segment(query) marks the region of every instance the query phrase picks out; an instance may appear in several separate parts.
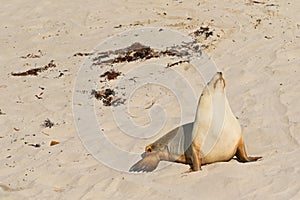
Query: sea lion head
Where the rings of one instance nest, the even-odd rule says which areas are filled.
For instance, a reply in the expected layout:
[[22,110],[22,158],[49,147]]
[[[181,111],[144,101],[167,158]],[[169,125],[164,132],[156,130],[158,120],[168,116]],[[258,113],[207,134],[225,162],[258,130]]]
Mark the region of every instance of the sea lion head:
[[153,142],[155,143],[150,144],[145,147],[145,152],[141,154],[142,159],[143,158],[147,155],[155,152],[160,152],[164,153],[168,152],[168,148],[166,144],[164,144],[157,142]]
[[129,170],[131,173],[132,171],[139,172],[148,172],[152,171],[157,168],[158,164],[159,164],[160,160],[166,160],[168,159],[168,155],[167,146],[159,143],[154,143],[146,146],[145,151],[142,155],[142,159],[133,165]]
[[160,143],[155,142],[155,143],[150,144],[145,147],[145,153],[149,153],[157,151],[162,151],[166,150],[167,146]]
[[208,88],[211,92],[224,92],[225,86],[226,88],[226,83],[222,72],[217,72],[213,77],[209,83],[207,84]]

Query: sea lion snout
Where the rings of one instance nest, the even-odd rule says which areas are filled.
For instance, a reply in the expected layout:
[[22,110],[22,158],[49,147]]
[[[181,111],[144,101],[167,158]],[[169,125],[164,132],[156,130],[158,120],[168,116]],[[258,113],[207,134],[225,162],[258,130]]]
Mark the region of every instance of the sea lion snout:
[[223,76],[223,73],[221,72],[217,72],[213,78],[212,81],[213,85],[213,89],[216,90],[216,89],[218,86],[218,85],[222,86],[223,90],[225,88],[226,84],[225,80]]
[[147,145],[145,148],[145,153],[149,153],[152,152],[152,145]]
[[225,80],[222,72],[217,72],[217,80],[220,80],[221,82],[221,80],[225,82]]

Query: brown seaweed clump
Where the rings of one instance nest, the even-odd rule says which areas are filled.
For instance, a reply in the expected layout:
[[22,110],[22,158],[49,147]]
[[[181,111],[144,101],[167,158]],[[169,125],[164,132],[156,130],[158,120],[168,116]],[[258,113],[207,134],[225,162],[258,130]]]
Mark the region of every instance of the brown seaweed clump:
[[24,72],[15,72],[17,73],[12,72],[11,75],[14,76],[27,76],[31,75],[36,76],[40,73],[47,70],[51,68],[55,68],[56,67],[56,63],[55,65],[54,60],[51,60],[48,64],[42,67],[41,67],[30,69]]
[[104,77],[108,80],[112,80],[116,79],[120,74],[121,76],[121,72],[120,72],[113,70],[109,70],[111,71],[107,71],[101,75],[100,76],[100,77]]

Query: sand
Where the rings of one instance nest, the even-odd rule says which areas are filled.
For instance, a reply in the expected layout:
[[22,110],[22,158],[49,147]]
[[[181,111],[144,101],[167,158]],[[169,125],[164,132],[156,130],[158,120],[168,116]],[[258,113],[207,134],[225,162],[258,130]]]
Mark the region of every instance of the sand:
[[[295,0],[287,1],[280,0],[268,1],[142,1],[42,1],[32,0],[3,2],[0,11],[0,60],[1,66],[0,89],[1,94],[0,105],[0,146],[0,199],[201,199],[300,199],[300,148],[299,121],[300,105],[298,99],[300,95],[299,66],[300,18],[299,14],[300,2]],[[256,163],[240,163],[235,160],[203,166],[201,171],[193,173],[185,173],[190,166],[173,163],[155,172],[136,174],[116,170],[102,163],[84,145],[78,132],[78,118],[74,118],[74,90],[81,66],[89,56],[75,53],[92,53],[98,44],[125,31],[149,27],[170,29],[194,38],[205,47],[205,52],[220,70],[224,71],[227,82],[227,96],[233,111],[239,119],[242,127],[248,154],[264,157]],[[177,98],[164,87],[147,86],[129,100],[134,106],[125,114],[136,123],[144,125],[151,124],[148,113],[150,109],[154,117],[160,116],[154,105],[162,106],[167,112],[164,125],[156,136],[148,139],[136,139],[122,133],[116,124],[111,113],[112,106],[105,106],[94,98],[97,125],[106,131],[108,139],[121,149],[138,155],[142,153],[146,144],[182,123],[180,105]],[[203,88],[203,81],[185,62],[171,68],[185,74],[198,96]],[[99,88],[113,85],[128,73],[138,62],[120,63],[113,67],[123,73],[115,80],[99,83]],[[10,73],[24,72],[31,69],[48,66],[52,59],[55,66],[47,68],[36,75],[14,76]],[[208,27],[213,34],[196,36],[192,34],[202,27]],[[109,151],[106,147],[94,144],[91,137],[92,148],[98,148],[99,154]],[[163,64],[171,61],[157,58],[146,62]],[[121,158],[111,152],[111,159],[117,163]],[[189,121],[194,118],[192,110],[184,120]],[[138,160],[128,160],[128,167]],[[191,108],[195,105],[196,99],[192,99]],[[53,140],[59,143],[55,145],[50,145]],[[126,159],[119,162],[124,165]],[[143,76],[136,79],[143,80]]]

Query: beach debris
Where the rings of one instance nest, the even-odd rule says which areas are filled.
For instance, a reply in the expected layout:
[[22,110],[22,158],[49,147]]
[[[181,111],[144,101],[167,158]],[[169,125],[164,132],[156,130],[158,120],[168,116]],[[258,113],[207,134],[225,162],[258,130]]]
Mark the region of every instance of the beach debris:
[[250,0],[252,1],[249,1],[255,4],[267,4],[265,2],[257,1]]
[[94,54],[92,53],[83,53],[79,52],[72,55],[75,57],[80,56],[82,57],[83,56],[89,56]]
[[159,57],[158,52],[155,51],[148,46],[143,45],[139,43],[134,43],[126,49],[128,51],[123,52],[119,52],[119,53],[118,57],[114,59],[112,63],[117,63],[126,62],[124,61],[130,62],[142,59],[149,59],[155,57]]
[[37,76],[38,74],[51,68],[55,68],[56,67],[56,63],[55,65],[54,60],[51,60],[48,64],[42,67],[35,68],[28,70],[24,72],[15,72],[17,73],[13,72],[10,74],[13,76],[26,76],[30,75]]
[[59,75],[56,77],[59,78],[61,77],[65,74],[63,72],[59,72]]
[[254,28],[257,29],[258,25],[260,25],[262,20],[260,19],[256,19],[256,24],[255,22]]
[[178,65],[184,63],[189,63],[189,61],[187,60],[182,60],[172,63],[168,63],[166,67],[167,68],[172,67],[176,65]]
[[100,91],[94,90],[92,90],[91,95],[93,96],[98,100],[102,101],[103,105],[106,106],[118,106],[125,103],[126,99],[120,98],[122,97],[117,97],[115,96],[116,94],[114,90],[110,89],[104,89]]
[[157,102],[154,100],[152,100],[149,105],[148,105],[143,109],[149,109]]
[[39,99],[44,99],[40,96],[44,93],[42,91],[39,95],[35,95],[36,98]]
[[43,98],[37,95],[34,96],[38,99],[42,99]]
[[125,103],[126,99],[125,99],[118,97],[119,98],[115,98],[112,102],[111,100],[111,105],[114,106],[118,106]]
[[[93,65],[98,66],[102,68],[107,66],[116,67],[115,64],[122,63],[127,63],[137,61],[143,61],[154,58],[167,57],[178,58],[182,59],[176,62],[166,64],[166,68],[170,67],[184,63],[189,63],[191,58],[195,56],[196,53],[198,57],[202,55],[201,47],[200,47],[195,39],[193,41],[171,46],[161,50],[155,49],[137,42],[134,43],[127,47],[114,50],[110,50],[101,52],[96,52],[92,58]],[[112,89],[103,89],[98,91],[94,89],[91,91],[91,95],[102,102],[104,106],[118,106],[125,103],[127,99],[121,98],[116,96],[116,92]],[[123,73],[111,68],[110,70],[102,72],[100,76],[100,83],[105,82],[109,80],[114,80]],[[128,79],[136,82],[135,77]],[[162,31],[163,29],[158,30]]]
[[136,23],[131,23],[126,25],[125,23],[124,25],[120,24],[112,27],[116,29],[121,28],[130,27],[139,26],[143,26],[143,23],[139,21],[134,22]]
[[39,85],[39,89],[43,90],[37,95],[34,96],[38,99],[43,99],[42,96],[44,93],[45,88],[44,87],[40,87]]
[[53,146],[59,144],[61,142],[55,141],[54,140],[50,142],[50,146]]
[[119,25],[112,27],[115,28],[121,28],[122,26],[120,23]]
[[113,70],[107,71],[101,75],[100,76],[100,77],[104,77],[108,80],[112,80],[116,79],[120,74],[121,76],[121,72],[116,71],[112,69]]
[[38,148],[42,146],[40,144],[36,144],[28,143],[30,144],[26,143],[24,143],[29,145],[27,146],[32,146],[36,148]]
[[41,50],[38,50],[38,54],[34,54],[32,53],[28,54],[25,56],[24,56],[19,57],[25,59],[30,58],[39,58],[44,55]]
[[115,94],[114,90],[110,89],[104,89],[100,91],[92,90],[91,95],[95,97],[97,100],[101,100],[102,101],[104,106],[111,106],[112,104],[112,102],[114,98]]
[[121,49],[120,49],[113,51],[101,52],[97,54],[99,56],[94,57],[93,60],[93,64],[96,65],[105,65],[110,64],[112,65],[117,63],[130,62],[141,60],[146,60],[163,56],[175,56],[180,57],[182,56],[182,52],[178,51],[176,47],[162,51],[158,51],[151,48],[140,43],[136,42],[137,43],[134,43],[128,47]]
[[214,20],[210,20],[209,22],[206,22],[202,24],[199,28],[189,34],[195,39],[195,40],[201,44],[201,46],[200,44],[201,49],[205,49],[210,50],[215,48],[217,46],[215,46],[218,42],[223,35],[224,37],[225,32],[224,30],[217,27],[213,25]]
[[200,26],[200,28],[193,32],[194,36],[198,37],[199,36],[204,36],[205,41],[208,37],[213,36],[213,31],[211,30],[210,29],[208,26]]
[[6,115],[6,113],[4,113],[0,108],[0,115]]
[[272,39],[274,37],[270,36],[264,36],[265,39]]
[[47,118],[43,123],[42,126],[46,128],[52,128],[54,125],[53,121],[52,123],[51,120]]
[[265,2],[261,1],[250,0],[248,4],[253,5],[258,4],[259,5],[263,5],[267,7],[276,6],[280,6],[278,4],[270,3]]
[[60,78],[64,76],[66,71],[67,72],[70,70],[65,70],[67,69],[61,71],[60,69],[58,72],[59,73],[58,76],[54,77],[55,78]]

